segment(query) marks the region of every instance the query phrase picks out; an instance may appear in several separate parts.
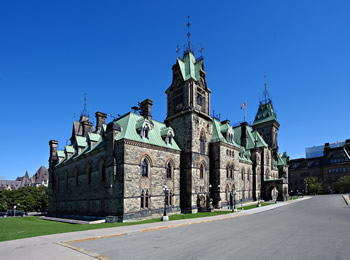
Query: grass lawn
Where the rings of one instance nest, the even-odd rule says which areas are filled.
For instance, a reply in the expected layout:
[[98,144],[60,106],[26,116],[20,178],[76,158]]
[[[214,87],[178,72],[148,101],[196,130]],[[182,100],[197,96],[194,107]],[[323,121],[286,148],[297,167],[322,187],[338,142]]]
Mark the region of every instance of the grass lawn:
[[[156,222],[160,222],[160,217],[142,221],[137,222],[117,223],[91,224],[89,225],[73,224],[58,222],[43,220],[38,217],[9,217],[7,218],[0,218],[0,241],[4,241],[45,235],[70,232],[115,227],[133,225],[151,223]],[[202,212],[194,214],[182,214],[169,216],[170,221],[183,219],[187,219],[203,217],[220,215],[224,214],[233,213],[230,211],[219,211],[217,212]]]
[[[236,209],[243,210],[241,209],[246,210],[256,208],[257,208],[257,204],[252,204],[254,205],[242,206],[244,207],[239,207]],[[271,205],[276,203],[265,202],[260,203],[261,205],[261,207]]]

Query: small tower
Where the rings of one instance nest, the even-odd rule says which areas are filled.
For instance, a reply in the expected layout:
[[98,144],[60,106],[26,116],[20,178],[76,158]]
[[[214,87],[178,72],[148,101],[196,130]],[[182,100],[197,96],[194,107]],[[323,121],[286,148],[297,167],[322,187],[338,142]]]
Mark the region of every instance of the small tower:
[[265,76],[265,80],[263,96],[263,100],[259,102],[259,107],[253,123],[252,125],[253,129],[257,131],[263,138],[268,145],[273,149],[275,154],[278,150],[278,132],[280,124],[277,120],[277,116],[274,110],[273,106],[272,101],[267,90],[266,81],[266,74]]

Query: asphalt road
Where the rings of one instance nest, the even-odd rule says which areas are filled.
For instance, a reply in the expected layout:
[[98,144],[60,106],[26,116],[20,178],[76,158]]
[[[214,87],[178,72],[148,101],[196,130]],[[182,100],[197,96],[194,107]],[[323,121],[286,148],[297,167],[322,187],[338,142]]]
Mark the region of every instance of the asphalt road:
[[317,196],[311,199],[299,202],[283,207],[248,216],[163,230],[140,233],[124,236],[107,238],[75,243],[73,245],[113,259],[225,259],[350,259],[350,208],[346,206],[342,197],[337,195]]

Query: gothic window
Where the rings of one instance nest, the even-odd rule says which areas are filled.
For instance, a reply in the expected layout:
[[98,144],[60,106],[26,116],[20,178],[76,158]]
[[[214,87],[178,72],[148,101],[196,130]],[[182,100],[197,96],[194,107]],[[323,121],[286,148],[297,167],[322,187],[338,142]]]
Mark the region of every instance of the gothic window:
[[201,154],[205,154],[205,135],[203,130],[200,135],[200,152]]
[[249,169],[248,171],[248,176],[247,177],[248,181],[250,181],[250,177],[251,173]]
[[232,165],[230,169],[230,176],[233,180],[234,177],[234,173],[233,175],[234,169],[234,165]]
[[140,208],[144,208],[144,192],[142,189],[141,195],[141,199],[140,202],[141,200],[140,207]]
[[146,126],[144,128],[144,136],[142,137],[149,139],[149,128],[150,127]]
[[270,163],[269,164],[270,157],[269,156],[269,152],[267,152],[266,161],[267,159],[266,164],[269,165]]
[[266,172],[266,179],[269,179],[270,177],[269,169],[267,169]]
[[149,196],[148,189],[145,196],[145,208],[148,208],[149,206]]
[[229,174],[230,169],[228,164],[226,169],[227,173],[227,177],[228,179],[230,175]]
[[167,179],[171,179],[172,177],[172,173],[173,169],[172,168],[172,164],[169,162],[168,161],[166,168],[166,173]]
[[242,180],[244,180],[244,176],[245,172],[244,167],[241,171],[241,176]]
[[204,168],[202,164],[200,167],[200,179],[203,179],[204,177]]
[[141,167],[141,176],[144,177],[148,177],[148,163],[146,159],[143,159]]

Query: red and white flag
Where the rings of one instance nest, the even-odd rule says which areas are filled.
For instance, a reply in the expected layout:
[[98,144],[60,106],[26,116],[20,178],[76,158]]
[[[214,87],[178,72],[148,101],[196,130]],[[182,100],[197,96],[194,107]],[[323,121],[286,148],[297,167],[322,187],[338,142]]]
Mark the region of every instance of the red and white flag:
[[335,142],[334,143],[334,144],[338,144],[338,141],[337,141]]
[[246,105],[246,102],[244,102],[244,103],[241,107],[242,110]]

